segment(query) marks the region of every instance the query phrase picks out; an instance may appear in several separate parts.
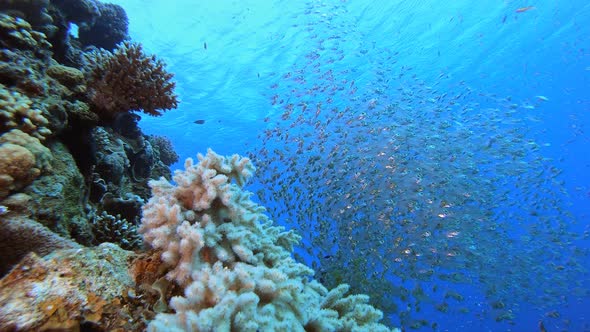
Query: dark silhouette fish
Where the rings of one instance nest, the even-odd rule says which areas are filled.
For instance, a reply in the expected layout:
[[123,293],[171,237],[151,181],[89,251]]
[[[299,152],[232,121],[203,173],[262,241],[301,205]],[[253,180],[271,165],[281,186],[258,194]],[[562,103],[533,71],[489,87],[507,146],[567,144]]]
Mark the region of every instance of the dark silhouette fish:
[[195,120],[194,123],[197,124],[204,124],[205,122],[205,120],[199,119],[200,120]]
[[542,332],[547,332],[546,327],[545,329],[543,321],[539,321],[539,330]]

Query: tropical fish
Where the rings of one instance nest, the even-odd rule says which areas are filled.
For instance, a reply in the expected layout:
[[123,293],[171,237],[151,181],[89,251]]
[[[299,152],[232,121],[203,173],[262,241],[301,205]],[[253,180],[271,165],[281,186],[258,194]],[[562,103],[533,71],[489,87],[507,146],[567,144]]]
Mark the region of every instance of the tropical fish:
[[536,98],[542,101],[548,101],[550,100],[546,97],[542,95],[538,95],[537,97],[536,95]]
[[540,321],[539,322],[539,330],[542,332],[547,332],[546,327],[545,329],[544,324],[542,320]]
[[516,13],[521,13],[537,8],[533,6],[525,6],[527,7],[522,7],[515,10]]
[[199,119],[200,120],[195,120],[194,123],[197,124],[204,124],[205,122],[205,120]]

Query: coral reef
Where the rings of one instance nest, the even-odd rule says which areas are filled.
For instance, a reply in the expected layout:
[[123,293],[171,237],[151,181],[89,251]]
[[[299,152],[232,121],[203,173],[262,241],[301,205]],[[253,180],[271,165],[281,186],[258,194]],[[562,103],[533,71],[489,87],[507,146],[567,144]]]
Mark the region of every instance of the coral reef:
[[79,32],[79,41],[85,46],[91,45],[111,51],[112,51],[122,42],[128,38],[128,18],[123,8],[118,5],[109,3],[97,3],[97,8],[100,14],[95,23],[91,25],[82,26]]
[[[358,295],[347,296],[348,287],[342,284],[330,291],[312,277],[314,271],[291,258],[292,247],[301,237],[274,225],[241,188],[255,170],[248,159],[238,157],[224,158],[210,151],[195,164],[187,160],[186,171],[175,173],[176,188],[167,182],[171,176],[169,166],[179,160],[168,138],[143,135],[137,123],[140,117],[131,110],[157,116],[178,105],[171,74],[165,70],[163,61],[144,53],[140,45],[127,41],[127,16],[120,6],[93,0],[0,0],[0,249],[3,254],[0,271],[0,330],[75,330],[144,331],[149,321],[151,330],[235,328],[245,329],[332,330],[387,329],[378,323],[383,314],[368,304],[368,296]],[[69,29],[75,23],[79,29],[79,37],[72,34]],[[155,249],[141,252],[143,240]]]
[[[107,235],[93,226],[96,216],[104,212],[113,216],[120,215],[130,223],[129,232],[123,234],[119,241],[133,243],[138,237],[135,228],[143,201],[149,194],[148,179],[171,175],[170,171],[154,152],[147,138],[137,126],[136,121],[127,126],[127,132],[118,131],[114,123],[101,123],[89,96],[82,65],[85,51],[81,49],[79,40],[68,32],[71,23],[88,30],[102,20],[108,20],[108,15],[100,17],[100,9],[116,12],[126,20],[126,15],[118,6],[106,5],[94,0],[30,0],[22,1],[2,0],[0,7],[0,204],[8,209],[12,218],[20,218],[40,227],[60,238],[88,246]],[[28,251],[23,249],[5,259],[4,273]],[[31,251],[35,251],[36,241],[22,242]],[[118,158],[108,158],[110,151],[115,151]],[[153,68],[154,63],[146,64],[147,68]],[[125,38],[120,32],[117,38]],[[91,135],[101,131],[103,135]]]
[[53,17],[49,14],[50,6],[50,2],[47,0],[4,0],[0,2],[0,11],[13,17],[27,21],[22,24],[29,24],[35,26],[38,31],[46,36],[53,36],[58,28],[53,24],[54,20]]
[[119,215],[113,216],[104,211],[100,215],[96,216],[93,222],[93,232],[95,236],[95,243],[109,242],[118,244],[122,248],[128,250],[139,249],[143,243],[142,239],[137,230],[137,226],[131,223]]
[[93,0],[52,0],[51,4],[59,9],[64,19],[69,22],[77,24],[80,28],[94,25],[97,19],[101,16],[101,12],[99,10],[99,3]]
[[4,275],[12,266],[17,263],[31,251],[41,256],[46,255],[57,249],[72,248],[77,248],[81,246],[66,238],[60,236],[37,222],[12,211],[17,211],[30,201],[30,198],[21,193],[18,197],[12,196],[10,200],[6,200],[2,203],[5,204],[8,211],[0,216],[0,252],[2,252],[2,259],[0,263],[0,275]]
[[48,121],[43,115],[40,110],[31,107],[32,101],[27,97],[17,92],[10,92],[4,85],[0,84],[0,133],[4,133],[12,129],[18,129],[32,136],[42,140],[51,133],[49,129],[44,126],[48,126]]
[[53,231],[65,237],[73,238],[78,242],[86,245],[91,243],[92,235],[91,228],[87,220],[88,216],[84,204],[84,192],[80,189],[84,187],[84,178],[77,167],[74,159],[62,142],[53,141],[48,144],[48,151],[52,156],[49,166],[51,170],[42,175],[27,187],[24,192],[32,198],[28,206],[27,214]]
[[159,136],[155,136],[153,135],[148,138],[154,148],[154,150],[157,154],[159,158],[164,164],[169,166],[175,163],[179,160],[179,156],[175,151],[173,147],[172,143],[167,137]]
[[0,146],[0,155],[2,156],[0,159],[0,183],[2,186],[0,193],[0,197],[4,197],[8,195],[11,190],[17,190],[22,188],[33,180],[39,173],[38,169],[34,169],[35,160],[33,155],[30,151],[23,147],[15,144],[8,143]]
[[[116,329],[129,330],[129,315],[121,304],[122,297],[134,289],[133,281],[125,269],[132,254],[112,244],[103,244],[97,247],[59,250],[42,258],[33,253],[27,256],[6,276],[0,282],[0,325],[3,331],[13,331],[36,330],[40,331],[55,330],[64,331],[85,330],[102,325],[106,331]],[[7,303],[18,303],[18,305],[7,305]]]
[[0,82],[7,87],[17,87],[20,91],[32,96],[39,96],[46,92],[46,87],[42,82],[44,68],[50,60],[51,54],[49,50],[51,46],[43,33],[32,29],[31,25],[25,20],[12,16],[0,12],[0,53]]
[[43,54],[41,52],[50,45],[46,38],[45,34],[41,32],[33,30],[29,22],[20,18],[0,13],[0,36],[2,37],[0,44],[3,48],[17,48],[29,51],[36,55]]
[[156,249],[162,250],[162,261],[170,267],[166,277],[184,289],[184,296],[175,296],[169,301],[176,314],[159,313],[147,328],[151,331],[220,330],[238,329],[246,331],[269,330],[355,330],[362,329],[380,331],[388,329],[378,323],[383,314],[368,304],[368,296],[345,296],[349,286],[342,285],[330,291],[312,278],[313,270],[295,261],[290,255],[300,236],[275,225],[263,214],[264,208],[250,201],[250,194],[241,188],[252,175],[254,168],[249,159],[237,156],[222,157],[209,150],[206,156],[198,155],[199,162],[195,165],[190,157],[185,164],[185,171],[176,171],[174,178],[177,186],[173,186],[164,179],[150,182],[154,196],[144,205],[141,231],[146,242]]
[[4,198],[12,191],[17,191],[21,190],[27,185],[40,176],[42,172],[50,170],[50,166],[49,162],[52,157],[49,149],[42,145],[38,139],[27,134],[17,129],[13,129],[1,135],[0,136],[0,199]]
[[165,64],[154,56],[149,56],[145,54],[140,44],[124,42],[112,53],[105,50],[90,52],[87,57],[87,71],[89,75],[89,89],[90,99],[99,114],[104,118],[113,118],[118,112],[135,111],[140,110],[149,115],[158,116],[162,115],[161,110],[177,108],[177,97],[174,93],[175,82],[171,81],[173,75],[164,70]]
[[80,94],[86,92],[86,86],[84,80],[84,75],[81,71],[76,68],[70,67],[63,65],[59,64],[55,64],[48,67],[45,73],[56,80],[62,85],[68,89],[72,94]]
[[137,129],[139,134],[131,138],[117,133],[116,128],[96,127],[91,130],[90,137],[91,143],[94,149],[93,157],[95,160],[91,172],[96,185],[91,188],[93,192],[92,197],[95,202],[103,199],[103,195],[108,192],[118,197],[124,197],[131,193],[135,194],[145,200],[150,196],[147,184],[148,180],[162,176],[170,178],[170,170],[155,156],[149,140]]

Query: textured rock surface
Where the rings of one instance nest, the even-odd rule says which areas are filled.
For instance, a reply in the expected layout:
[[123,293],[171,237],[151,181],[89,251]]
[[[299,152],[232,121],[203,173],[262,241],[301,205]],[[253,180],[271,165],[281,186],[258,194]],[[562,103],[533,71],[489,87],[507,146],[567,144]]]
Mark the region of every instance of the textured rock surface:
[[124,294],[135,286],[131,277],[127,272],[127,263],[132,254],[112,244],[104,244],[94,248],[60,250],[42,258],[32,252],[24,259],[6,276],[0,282],[0,327],[9,330],[77,330],[82,324],[99,323],[106,318],[110,308],[119,306]]

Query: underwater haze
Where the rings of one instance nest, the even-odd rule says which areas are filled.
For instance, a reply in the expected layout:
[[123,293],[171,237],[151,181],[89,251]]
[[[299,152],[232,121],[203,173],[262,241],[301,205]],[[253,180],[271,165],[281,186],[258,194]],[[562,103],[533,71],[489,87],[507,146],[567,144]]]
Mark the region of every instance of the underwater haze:
[[590,110],[590,4],[585,1],[386,1],[336,0],[314,1],[228,0],[206,1],[116,0],[128,13],[132,38],[166,61],[168,70],[175,74],[180,106],[159,118],[143,117],[140,124],[145,133],[169,136],[182,160],[210,147],[222,154],[249,154],[257,169],[251,188],[274,221],[304,235],[296,257],[315,268],[317,278],[331,288],[344,281],[357,293],[366,293],[386,315],[385,323],[412,331],[590,331],[590,281],[588,277],[590,237]]

